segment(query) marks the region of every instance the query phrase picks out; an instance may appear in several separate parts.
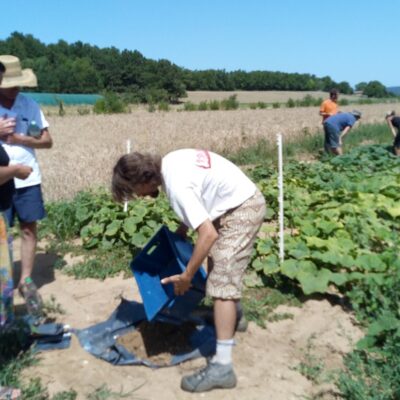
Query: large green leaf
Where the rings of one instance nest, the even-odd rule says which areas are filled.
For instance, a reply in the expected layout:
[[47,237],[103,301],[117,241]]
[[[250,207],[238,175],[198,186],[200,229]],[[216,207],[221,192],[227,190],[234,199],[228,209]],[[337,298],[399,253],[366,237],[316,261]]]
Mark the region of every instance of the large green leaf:
[[90,230],[90,234],[94,236],[99,236],[103,234],[104,229],[104,225],[102,224],[96,224],[92,225],[89,225]]
[[130,217],[124,220],[123,227],[124,232],[128,234],[128,235],[132,235],[137,232],[137,228],[138,218],[136,217]]
[[316,227],[325,234],[329,234],[333,232],[335,230],[343,227],[343,224],[338,222],[329,221],[323,220],[320,220],[316,221]]
[[273,254],[271,255],[265,259],[265,261],[263,264],[263,271],[265,275],[269,275],[278,272],[280,269],[280,263],[278,257],[275,255]]
[[284,261],[281,266],[281,272],[285,275],[291,279],[294,279],[297,275],[299,268],[299,260],[290,259],[288,260],[284,260]]
[[394,218],[396,218],[400,216],[400,206],[396,206],[398,207],[388,207],[386,210],[389,215]]
[[262,255],[266,255],[270,254],[273,246],[273,243],[271,239],[268,238],[263,240],[258,240],[256,247],[258,254]]
[[400,327],[400,321],[396,316],[396,315],[391,312],[388,311],[383,313],[377,320],[372,323],[371,324],[368,329],[368,335],[374,336],[378,335],[382,332],[392,330],[399,329]]
[[135,203],[135,205],[133,208],[132,212],[134,216],[141,217],[143,218],[148,212],[149,210],[147,206],[146,208],[146,205],[138,203]]
[[320,270],[309,268],[308,270],[306,269],[301,270],[297,275],[297,279],[298,279],[301,285],[303,291],[306,295],[318,292],[319,293],[324,293],[327,291],[329,282],[333,274],[329,270],[324,268]]
[[328,244],[328,240],[317,238],[319,237],[311,236],[306,236],[305,239],[308,245],[308,246],[316,248],[328,248],[329,242]]
[[303,259],[309,257],[310,253],[310,251],[308,247],[304,242],[300,241],[298,241],[295,247],[290,249],[288,252],[289,252],[289,255],[297,259]]
[[135,246],[136,247],[141,248],[146,244],[147,240],[146,238],[142,233],[138,232],[136,233],[134,233],[131,237],[131,244]]
[[372,253],[368,253],[370,254],[362,254],[358,255],[355,261],[355,265],[359,267],[360,269],[370,271],[376,271],[378,272],[385,271],[387,268],[386,264],[381,259],[380,255]]
[[109,236],[113,237],[117,235],[119,229],[120,229],[122,222],[123,221],[115,220],[114,220],[107,226],[104,234],[106,235],[104,236]]
[[88,208],[83,206],[78,206],[76,210],[76,217],[78,221],[82,223],[82,222],[87,221],[90,216]]
[[345,254],[341,254],[337,252],[330,251],[322,252],[318,251],[314,251],[309,255],[312,259],[321,261],[326,264],[330,264],[334,266],[340,267],[351,268],[354,264],[354,259],[350,256]]
[[332,273],[329,280],[337,286],[341,286],[346,283],[348,282],[348,274],[346,273]]

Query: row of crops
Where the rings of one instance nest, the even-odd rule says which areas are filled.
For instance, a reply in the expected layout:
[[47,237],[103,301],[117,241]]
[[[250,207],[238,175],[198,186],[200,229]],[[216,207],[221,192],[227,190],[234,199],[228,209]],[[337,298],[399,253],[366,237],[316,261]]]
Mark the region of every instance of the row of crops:
[[[361,324],[365,326],[366,335],[346,361],[348,371],[341,376],[340,389],[347,399],[396,399],[400,398],[400,216],[400,159],[392,155],[390,149],[383,146],[361,146],[342,156],[313,163],[288,162],[284,170],[285,194],[285,261],[279,262],[277,229],[278,195],[276,168],[271,165],[259,165],[248,172],[260,188],[268,204],[267,220],[256,243],[254,255],[249,272],[253,286],[262,286],[274,279],[289,282],[302,290],[305,295],[316,293],[332,293],[349,301]],[[55,235],[59,240],[80,236],[86,249],[99,248],[112,251],[119,246],[127,247],[133,253],[137,252],[163,223],[173,229],[177,228],[177,220],[164,197],[153,200],[144,199],[129,203],[128,212],[124,212],[121,206],[113,202],[107,192],[98,193],[81,193],[71,202],[51,204],[48,208],[48,218],[42,227],[42,233]]]
[[[334,293],[349,301],[359,321],[365,328],[366,335],[346,359],[347,370],[340,375],[339,386],[344,399],[400,399],[400,188],[400,158],[392,155],[391,149],[383,146],[365,146],[356,148],[348,154],[317,163],[290,163],[285,169],[285,222],[288,229],[285,239],[285,262],[278,263],[278,240],[274,223],[265,226],[264,238],[258,240],[252,267],[262,282],[268,277],[279,275],[296,282],[305,294],[320,293]],[[278,209],[276,175],[275,169],[258,166],[250,172],[258,183],[270,207],[269,218],[275,221]]]

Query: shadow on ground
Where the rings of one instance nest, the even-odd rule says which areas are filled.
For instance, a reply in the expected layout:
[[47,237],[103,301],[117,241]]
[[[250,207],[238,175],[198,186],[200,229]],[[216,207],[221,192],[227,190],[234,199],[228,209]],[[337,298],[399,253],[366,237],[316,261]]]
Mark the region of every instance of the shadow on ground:
[[[59,258],[59,256],[53,253],[37,253],[35,258],[34,267],[33,271],[32,278],[38,288],[39,288],[54,281],[55,280],[54,269],[54,265]],[[17,286],[21,275],[21,261],[14,262],[13,277],[15,287]]]

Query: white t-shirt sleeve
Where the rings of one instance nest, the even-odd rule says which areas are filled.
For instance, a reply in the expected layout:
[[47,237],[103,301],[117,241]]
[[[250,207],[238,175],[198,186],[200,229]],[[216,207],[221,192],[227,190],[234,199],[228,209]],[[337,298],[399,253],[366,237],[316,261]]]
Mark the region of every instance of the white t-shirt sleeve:
[[[40,119],[38,119],[38,125],[39,125],[41,129],[45,129],[49,127],[49,124],[44,115],[41,109],[39,109],[40,115]],[[40,124],[39,122],[40,120]]]
[[194,230],[198,228],[204,221],[211,218],[199,198],[193,190],[189,188],[187,188],[174,193],[174,196],[169,199],[172,207],[175,212],[185,225]]

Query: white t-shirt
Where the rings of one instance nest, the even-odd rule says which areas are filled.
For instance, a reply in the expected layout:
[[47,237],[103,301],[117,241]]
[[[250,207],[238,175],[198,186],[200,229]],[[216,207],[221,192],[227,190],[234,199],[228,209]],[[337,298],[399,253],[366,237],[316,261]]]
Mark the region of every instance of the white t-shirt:
[[213,221],[231,209],[240,205],[255,194],[256,186],[237,166],[219,155],[205,150],[181,149],[168,154],[163,158],[161,171],[163,179],[163,187],[172,207],[180,219],[190,228],[196,229],[207,219]]
[[[14,103],[10,111],[16,114],[16,128],[15,132],[19,134],[27,135],[30,122],[35,121],[39,128],[42,129],[47,128],[49,125],[38,105],[35,101],[19,93],[16,98]],[[34,149],[20,145],[11,145],[0,141],[7,153],[10,159],[10,165],[19,164],[30,166],[33,170],[29,177],[26,180],[14,179],[16,188],[21,188],[36,185],[41,183],[41,176],[39,167]]]

